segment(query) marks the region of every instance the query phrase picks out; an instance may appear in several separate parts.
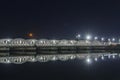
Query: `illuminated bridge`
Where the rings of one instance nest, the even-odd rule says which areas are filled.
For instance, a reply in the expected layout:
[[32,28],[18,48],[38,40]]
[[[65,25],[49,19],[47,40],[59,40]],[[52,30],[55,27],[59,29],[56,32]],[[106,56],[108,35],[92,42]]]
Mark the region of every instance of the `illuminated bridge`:
[[112,58],[110,57],[114,58],[119,56],[120,48],[120,46],[118,42],[107,41],[91,40],[52,40],[42,39],[38,40],[34,39],[23,39],[19,38],[17,39],[0,39],[0,63],[10,63],[21,64],[27,62],[34,62],[38,61],[41,62],[54,61],[59,60],[63,61],[73,59],[87,59],[88,62],[90,62],[90,58],[94,59],[96,62],[99,58],[103,60],[105,57]]

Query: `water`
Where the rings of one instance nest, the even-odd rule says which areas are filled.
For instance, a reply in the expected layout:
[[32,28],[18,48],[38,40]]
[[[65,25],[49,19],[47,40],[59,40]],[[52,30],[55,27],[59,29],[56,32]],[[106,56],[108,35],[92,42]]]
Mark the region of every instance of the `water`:
[[[5,79],[25,80],[27,79],[31,80],[35,79],[52,80],[60,80],[64,79],[71,80],[109,80],[120,80],[120,58],[119,51],[113,50],[109,51],[103,50],[95,51],[95,52],[91,50],[86,50],[84,51],[75,53],[72,51],[56,53],[51,51],[44,52],[26,51],[19,51],[0,53],[1,54],[0,61],[4,58],[7,58],[6,62],[1,62],[0,65],[0,72],[1,78],[2,80]],[[8,54],[6,55],[1,55],[3,54]],[[26,58],[24,59],[22,60],[22,58]],[[23,60],[27,59],[26,61]],[[14,61],[15,59],[15,63]],[[7,61],[8,60],[10,61]]]
[[20,65],[16,64],[0,64],[0,71],[1,79],[13,79],[21,80],[31,79],[29,80],[36,79],[42,79],[46,80],[50,79],[55,80],[64,79],[71,80],[75,79],[75,80],[79,79],[86,80],[105,80],[119,80],[120,78],[119,76],[120,72],[120,60],[119,58],[111,59],[113,58],[109,59],[105,58],[104,60],[99,59],[97,62],[95,61],[90,64],[86,63],[86,60],[84,59],[78,59],[63,61],[58,61],[60,60],[55,61],[41,62],[27,62],[23,64]]

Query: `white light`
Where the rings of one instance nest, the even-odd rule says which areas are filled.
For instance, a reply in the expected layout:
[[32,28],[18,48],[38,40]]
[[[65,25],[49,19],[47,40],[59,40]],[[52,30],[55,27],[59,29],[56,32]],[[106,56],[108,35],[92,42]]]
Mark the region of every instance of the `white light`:
[[102,36],[101,40],[104,41],[104,38]]
[[75,56],[71,56],[70,59],[75,59]]
[[72,39],[70,42],[73,43]]
[[118,56],[120,57],[120,53]]
[[53,40],[53,44],[57,43],[55,42],[57,41]]
[[99,39],[97,38],[99,37],[94,37],[95,40]]
[[101,59],[104,60],[104,56],[102,56]]
[[43,41],[40,41],[40,43],[43,43]]
[[97,57],[96,59],[95,57],[95,61],[98,61]]
[[108,55],[109,60],[110,59],[110,55]]
[[54,56],[52,59],[54,61],[58,59]]
[[110,37],[108,40],[109,41],[111,41]]
[[79,35],[78,33],[78,37],[81,37],[80,33]]
[[86,62],[90,64],[92,62],[90,58],[88,58],[87,57]]
[[111,56],[114,58],[112,59],[115,59],[115,55]]
[[90,34],[89,36],[88,34],[86,37],[87,40],[90,40],[91,38]]
[[32,61],[35,61],[35,58],[33,58]]
[[119,42],[120,44],[120,40],[119,38]]
[[78,39],[82,36],[79,34],[75,37]]
[[8,61],[7,59],[7,63],[10,63],[9,59]]
[[7,39],[7,41],[11,41],[11,39]]
[[113,43],[115,40],[115,38],[112,38]]

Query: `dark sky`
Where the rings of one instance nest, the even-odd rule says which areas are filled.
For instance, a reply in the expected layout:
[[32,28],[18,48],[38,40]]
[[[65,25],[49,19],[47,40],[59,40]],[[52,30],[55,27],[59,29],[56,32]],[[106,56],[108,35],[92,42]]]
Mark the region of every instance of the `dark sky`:
[[64,2],[60,0],[55,1],[47,0],[28,0],[30,1],[22,0],[3,0],[1,1],[0,2],[0,37],[3,38],[7,38],[26,37],[26,34],[30,33],[28,32],[33,32],[36,39],[37,38],[54,38],[58,39],[63,38],[70,38],[70,39],[74,38],[75,35],[79,33],[84,35],[84,34],[88,33],[99,36],[111,37],[116,36],[114,37],[119,37],[120,33],[119,31],[120,27],[120,1],[116,0],[102,0],[88,0],[68,1]]

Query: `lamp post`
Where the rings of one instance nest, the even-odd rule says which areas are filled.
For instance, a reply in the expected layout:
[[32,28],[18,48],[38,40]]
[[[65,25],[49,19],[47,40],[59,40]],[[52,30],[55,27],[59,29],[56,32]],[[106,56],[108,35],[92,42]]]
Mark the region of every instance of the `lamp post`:
[[81,36],[79,33],[76,37],[77,40],[79,40]]

